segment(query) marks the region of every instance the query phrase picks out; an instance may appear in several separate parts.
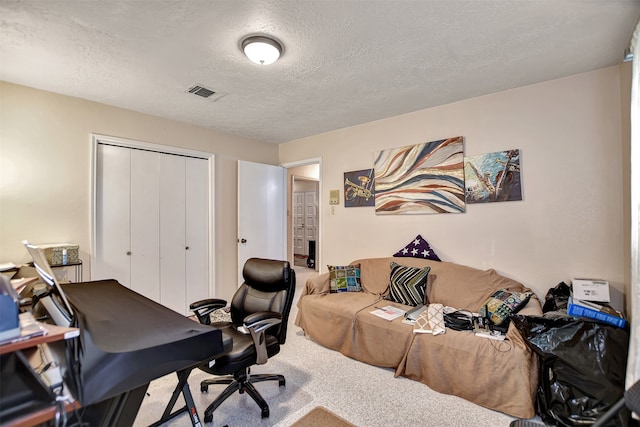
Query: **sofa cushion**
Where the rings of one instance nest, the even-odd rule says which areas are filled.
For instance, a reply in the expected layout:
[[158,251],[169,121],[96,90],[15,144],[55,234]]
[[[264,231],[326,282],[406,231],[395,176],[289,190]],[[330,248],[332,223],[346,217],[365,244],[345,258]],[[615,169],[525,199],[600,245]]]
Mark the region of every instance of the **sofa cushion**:
[[481,317],[488,317],[494,325],[501,325],[508,320],[510,315],[516,313],[529,302],[533,292],[526,292],[510,291],[506,289],[501,289],[494,292],[485,302],[478,311]]
[[360,264],[354,264],[356,265],[338,266],[327,265],[330,275],[330,293],[349,292],[360,292],[362,289],[361,283]]
[[412,257],[424,259],[430,259],[436,261],[440,261],[440,259],[433,249],[432,249],[427,240],[423,238],[419,233],[412,241],[408,243],[405,247],[401,249],[392,256],[397,257]]
[[420,268],[401,265],[395,262],[391,262],[389,295],[384,298],[394,302],[412,306],[416,306],[424,303],[428,276],[431,267]]

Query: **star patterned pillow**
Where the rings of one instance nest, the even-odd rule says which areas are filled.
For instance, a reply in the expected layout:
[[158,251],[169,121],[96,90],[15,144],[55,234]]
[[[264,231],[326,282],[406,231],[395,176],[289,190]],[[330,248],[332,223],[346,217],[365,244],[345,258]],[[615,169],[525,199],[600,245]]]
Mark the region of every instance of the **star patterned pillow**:
[[415,239],[393,255],[395,257],[411,257],[434,260],[435,261],[441,261],[441,260],[426,240],[421,235],[417,235]]

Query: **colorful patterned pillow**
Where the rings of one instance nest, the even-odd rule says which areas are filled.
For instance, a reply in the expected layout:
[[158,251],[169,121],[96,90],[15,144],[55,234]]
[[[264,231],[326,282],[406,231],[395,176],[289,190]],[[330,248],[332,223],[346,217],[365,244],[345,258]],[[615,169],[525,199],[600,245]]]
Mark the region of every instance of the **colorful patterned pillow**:
[[481,317],[489,318],[493,324],[499,326],[508,321],[510,315],[516,313],[527,304],[530,298],[534,294],[531,292],[522,292],[510,291],[506,289],[500,289],[492,294],[479,309],[479,313]]
[[393,255],[395,257],[411,257],[434,260],[435,261],[441,261],[441,260],[429,244],[421,235],[417,235],[415,239]]
[[327,265],[330,275],[330,293],[349,292],[358,292],[362,291],[360,272],[360,264],[354,264],[356,265],[338,266]]
[[421,304],[425,301],[426,286],[430,267],[419,268],[400,265],[391,261],[390,266],[391,270],[390,277],[389,295],[384,298],[386,299],[395,302],[407,305],[414,306]]

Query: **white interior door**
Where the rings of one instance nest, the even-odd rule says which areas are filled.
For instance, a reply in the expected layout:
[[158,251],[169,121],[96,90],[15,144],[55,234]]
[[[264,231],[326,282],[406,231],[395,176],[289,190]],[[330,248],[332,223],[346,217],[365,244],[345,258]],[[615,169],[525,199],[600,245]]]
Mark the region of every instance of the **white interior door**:
[[304,224],[305,214],[304,216],[305,209],[304,205],[305,201],[305,197],[304,192],[295,192],[293,196],[293,203],[292,208],[293,214],[292,218],[293,224],[293,238],[294,254],[303,255],[308,255],[306,252],[308,246],[305,245],[305,233]]
[[242,269],[247,259],[255,257],[286,260],[286,169],[276,166],[244,161],[238,161],[238,286],[242,283]]
[[304,235],[305,255],[309,255],[309,241],[312,240],[316,241],[317,246],[317,232],[318,228],[317,213],[317,193],[309,191],[304,193]]

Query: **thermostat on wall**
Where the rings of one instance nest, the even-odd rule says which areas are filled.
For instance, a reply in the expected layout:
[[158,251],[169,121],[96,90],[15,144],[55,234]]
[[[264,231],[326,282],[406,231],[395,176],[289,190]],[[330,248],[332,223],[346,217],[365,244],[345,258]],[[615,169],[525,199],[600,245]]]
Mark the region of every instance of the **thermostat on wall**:
[[339,205],[339,190],[330,190],[329,199],[329,204],[332,205]]

